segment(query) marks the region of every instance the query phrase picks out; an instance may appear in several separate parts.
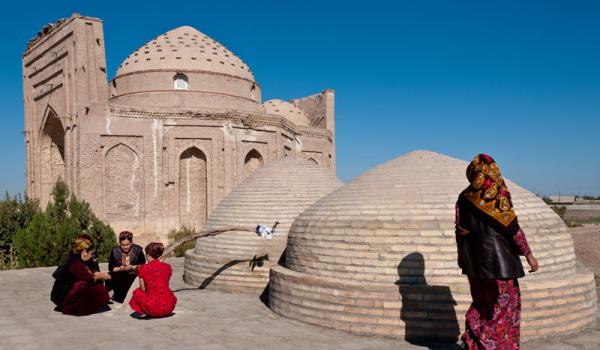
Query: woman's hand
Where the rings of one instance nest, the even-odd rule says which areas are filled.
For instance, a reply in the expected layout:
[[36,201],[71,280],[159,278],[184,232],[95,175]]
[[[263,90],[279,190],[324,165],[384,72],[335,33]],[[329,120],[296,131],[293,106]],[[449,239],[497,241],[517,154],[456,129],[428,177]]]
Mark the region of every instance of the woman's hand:
[[111,276],[106,272],[94,272],[93,276],[96,281],[99,280],[110,280],[111,278]]
[[538,271],[539,267],[539,265],[537,259],[532,255],[534,254],[530,254],[526,256],[527,261],[530,266],[530,268],[529,272],[532,273]]

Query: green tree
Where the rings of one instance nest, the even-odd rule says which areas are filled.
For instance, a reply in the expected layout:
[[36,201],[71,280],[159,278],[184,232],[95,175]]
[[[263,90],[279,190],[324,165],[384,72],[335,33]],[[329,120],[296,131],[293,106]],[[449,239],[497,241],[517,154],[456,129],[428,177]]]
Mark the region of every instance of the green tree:
[[95,216],[87,202],[78,200],[74,195],[69,195],[69,189],[65,183],[59,179],[52,190],[53,199],[47,206],[45,211],[36,213],[27,226],[17,232],[13,239],[13,246],[17,255],[19,267],[51,266],[60,264],[71,248],[73,242],[77,235],[85,233],[91,236],[96,247],[96,253],[100,261],[106,261],[111,248],[117,244],[113,229],[101,221]]
[[11,198],[7,192],[4,199],[0,201],[0,260],[0,265],[5,266],[9,262],[11,251],[12,240],[16,233],[27,225],[38,211],[38,200],[31,200],[27,197],[24,198],[19,194]]

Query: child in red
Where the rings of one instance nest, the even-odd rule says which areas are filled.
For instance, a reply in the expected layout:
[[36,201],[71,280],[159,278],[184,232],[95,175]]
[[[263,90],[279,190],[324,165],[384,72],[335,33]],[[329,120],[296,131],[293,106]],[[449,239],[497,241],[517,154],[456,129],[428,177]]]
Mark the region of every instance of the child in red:
[[135,312],[130,315],[135,318],[154,317],[162,317],[169,316],[174,309],[177,301],[175,296],[169,287],[169,281],[172,274],[172,270],[171,266],[158,260],[164,250],[163,244],[159,242],[154,242],[147,245],[145,249],[148,263],[140,266],[138,272],[140,287],[135,290],[129,303],[131,307]]

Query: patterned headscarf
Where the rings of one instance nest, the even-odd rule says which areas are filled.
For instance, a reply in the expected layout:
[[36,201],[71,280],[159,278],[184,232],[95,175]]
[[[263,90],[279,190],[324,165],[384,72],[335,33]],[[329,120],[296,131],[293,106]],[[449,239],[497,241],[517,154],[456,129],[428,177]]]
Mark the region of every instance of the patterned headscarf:
[[466,175],[470,183],[469,187],[463,191],[463,195],[467,199],[477,208],[505,227],[509,226],[516,220],[516,215],[514,211],[510,193],[501,174],[494,160],[491,156],[484,154],[478,154],[471,162],[467,168]]
[[89,250],[93,245],[92,240],[90,236],[85,234],[81,234],[75,239],[72,251],[75,254],[79,254],[83,251],[85,250]]

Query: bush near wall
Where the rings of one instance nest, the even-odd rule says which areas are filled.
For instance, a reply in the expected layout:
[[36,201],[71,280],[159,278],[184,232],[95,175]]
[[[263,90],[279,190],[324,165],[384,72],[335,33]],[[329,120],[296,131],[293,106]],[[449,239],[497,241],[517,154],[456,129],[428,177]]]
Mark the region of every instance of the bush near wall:
[[0,200],[0,269],[15,268],[16,260],[12,246],[12,240],[17,232],[27,226],[35,214],[39,212],[37,200],[32,200],[27,197],[23,198],[20,194],[10,197],[7,191],[3,200]]
[[87,202],[78,200],[74,195],[70,195],[68,187],[65,183],[59,180],[53,188],[52,193],[53,200],[47,206],[45,211],[35,213],[26,227],[19,230],[14,237],[12,241],[19,267],[23,268],[59,265],[67,255],[71,248],[74,240],[77,235],[85,233],[91,236],[96,247],[96,253],[100,261],[107,261],[111,249],[117,244],[114,232],[111,227],[104,223],[95,216]]
[[[196,231],[190,228],[184,226],[177,230],[171,230],[168,236],[170,244],[180,239],[191,235],[195,233]],[[195,247],[195,240],[192,240],[183,244],[176,249],[175,248],[174,255],[176,257],[183,257],[186,251]]]

